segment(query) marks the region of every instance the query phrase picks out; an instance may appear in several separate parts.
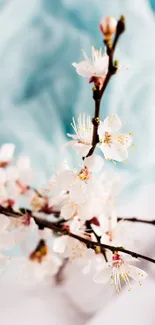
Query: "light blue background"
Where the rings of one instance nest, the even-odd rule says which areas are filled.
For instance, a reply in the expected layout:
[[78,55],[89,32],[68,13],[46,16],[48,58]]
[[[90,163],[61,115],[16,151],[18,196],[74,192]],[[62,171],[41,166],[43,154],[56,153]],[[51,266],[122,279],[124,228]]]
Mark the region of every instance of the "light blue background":
[[136,146],[134,151],[130,150],[130,157],[126,166],[118,164],[115,168],[126,174],[128,181],[126,193],[136,193],[142,184],[154,182],[155,176],[155,25],[155,19],[153,8],[155,9],[155,0],[137,0],[27,0],[8,0],[1,1],[0,16],[0,142],[14,142],[17,146],[17,152],[23,152],[29,154],[38,173],[40,182],[55,169],[62,156],[60,146],[66,142],[65,132],[71,131],[70,122],[72,117],[83,111],[93,114],[93,103],[91,91],[91,86],[88,85],[87,80],[77,75],[70,63],[81,60],[81,48],[90,54],[90,45],[98,47],[102,46],[102,41],[98,26],[101,19],[107,15],[113,15],[118,18],[122,14],[126,15],[127,29],[120,41],[116,56],[124,65],[129,65],[129,70],[119,73],[113,80],[108,88],[102,104],[102,119],[110,112],[116,112],[126,124],[124,129],[134,132]]

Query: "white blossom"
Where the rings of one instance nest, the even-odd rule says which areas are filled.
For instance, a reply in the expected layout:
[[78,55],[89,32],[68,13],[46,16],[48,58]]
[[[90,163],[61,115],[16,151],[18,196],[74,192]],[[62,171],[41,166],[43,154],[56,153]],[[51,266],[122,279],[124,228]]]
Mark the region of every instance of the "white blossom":
[[[97,143],[97,147],[103,152],[105,158],[115,160],[120,162],[126,160],[128,156],[128,150],[133,140],[132,136],[128,133],[123,133],[119,134],[115,133],[120,129],[122,125],[121,121],[117,115],[118,114],[112,114],[107,116],[105,120],[100,122],[98,129],[99,143]],[[92,146],[93,126],[89,115],[84,114],[80,114],[76,123],[73,117],[73,123],[71,124],[76,134],[69,134],[67,135],[73,139],[67,144],[72,146],[78,153],[85,157],[88,153]]]
[[91,59],[87,56],[85,52],[83,51],[84,60],[79,63],[73,63],[72,65],[75,67],[78,74],[84,77],[89,77],[87,78],[96,77],[105,77],[108,71],[108,67],[109,59],[108,55],[106,53],[102,54],[102,50],[100,49],[99,51],[97,50],[92,46],[92,57]]
[[147,273],[142,270],[142,269],[138,268],[133,265],[129,264],[128,262],[135,260],[130,257],[127,258],[117,253],[113,255],[112,260],[111,262],[107,262],[96,274],[94,277],[94,281],[97,283],[105,283],[110,280],[110,284],[116,288],[117,293],[120,293],[122,289],[122,284],[123,280],[124,282],[127,286],[129,292],[131,289],[130,278],[136,281],[137,281],[140,285],[142,280],[143,280],[147,277]]
[[68,134],[70,133],[66,134],[73,139],[73,140],[68,143],[68,145],[71,145],[77,152],[83,156],[86,156],[92,146],[93,127],[90,116],[88,114],[82,113],[84,114],[79,114],[77,121],[76,123],[74,116],[72,119],[73,122],[71,124],[75,132],[75,134]]
[[129,134],[125,133],[119,134],[115,134],[115,131],[118,131],[121,127],[122,124],[119,118],[116,114],[110,114],[104,121],[100,123],[98,130],[99,138],[101,145],[100,143],[100,148],[102,151],[106,159],[110,159],[118,161],[123,161],[127,159],[128,155],[128,149],[132,142],[132,136]]

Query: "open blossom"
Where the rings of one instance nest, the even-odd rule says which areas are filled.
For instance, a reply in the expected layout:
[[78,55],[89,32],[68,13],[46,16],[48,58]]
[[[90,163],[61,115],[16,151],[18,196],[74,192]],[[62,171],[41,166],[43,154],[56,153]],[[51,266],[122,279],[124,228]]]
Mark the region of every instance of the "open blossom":
[[[120,129],[122,125],[121,121],[117,115],[118,114],[109,114],[104,121],[100,121],[100,124],[98,128],[99,142],[97,146],[103,153],[106,159],[110,159],[118,161],[124,161],[128,156],[128,149],[133,141],[131,134],[125,133],[118,134],[115,132]],[[73,140],[68,143],[79,153],[83,156],[86,156],[92,146],[93,124],[92,124],[90,116],[85,114],[80,114],[76,123],[74,117],[72,126],[76,134],[68,134]]]
[[92,56],[91,60],[83,50],[83,52],[84,60],[79,63],[73,63],[72,65],[75,67],[78,74],[84,77],[92,78],[93,77],[105,77],[108,71],[108,67],[109,59],[107,54],[106,53],[102,54],[102,50],[100,49],[99,51],[97,50],[92,46]]
[[142,280],[143,280],[147,277],[147,273],[140,269],[128,263],[129,262],[135,260],[130,257],[127,258],[117,253],[113,255],[112,260],[111,262],[107,262],[96,274],[94,277],[94,281],[97,283],[105,283],[110,280],[111,280],[110,284],[114,286],[116,289],[117,293],[120,293],[122,289],[122,282],[124,282],[127,286],[129,291],[131,290],[130,279],[130,278],[136,281],[137,281],[140,285]]
[[22,275],[22,279],[29,283],[33,283],[37,281],[46,280],[50,280],[51,282],[51,276],[55,275],[59,269],[62,263],[62,261],[60,257],[59,257],[54,253],[50,249],[47,245],[44,239],[40,239],[36,246],[35,246],[33,251],[29,254],[29,259],[25,258],[24,257],[20,258]]
[[100,181],[100,175],[97,174],[102,168],[104,164],[104,159],[95,154],[90,157],[86,158],[83,165],[79,167],[81,167],[80,171],[73,169],[65,169],[60,172],[52,181],[51,185],[51,192],[53,196],[61,197],[62,193],[66,193],[63,198],[60,209],[60,216],[67,220],[74,217],[78,215],[82,220],[91,219],[95,214],[99,214],[103,210],[104,202],[104,196],[106,196],[105,189],[106,191],[105,184],[102,184],[102,178]]
[[69,142],[69,143],[77,152],[83,156],[86,156],[92,146],[93,127],[90,116],[84,113],[83,114],[79,114],[79,116],[76,123],[74,116],[71,124],[75,132],[75,134],[68,134],[70,133],[66,134],[73,139],[73,140]]
[[121,121],[117,115],[118,114],[110,114],[104,121],[100,123],[98,130],[100,144],[100,148],[102,151],[106,159],[110,159],[118,161],[124,161],[128,156],[128,149],[132,142],[132,137],[129,133],[116,134],[114,133],[120,129],[122,124]]

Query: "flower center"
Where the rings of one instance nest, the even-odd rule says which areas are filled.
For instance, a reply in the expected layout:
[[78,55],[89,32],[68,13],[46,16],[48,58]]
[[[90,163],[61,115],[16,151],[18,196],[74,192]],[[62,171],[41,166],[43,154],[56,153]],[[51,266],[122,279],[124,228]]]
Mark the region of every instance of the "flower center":
[[81,170],[78,175],[78,176],[80,179],[85,181],[89,179],[90,178],[90,174],[88,169],[86,166],[82,169]]
[[104,139],[104,144],[109,145],[112,143],[111,134],[107,132],[105,132]]
[[44,240],[40,240],[35,250],[31,253],[29,257],[31,261],[40,263],[44,260],[48,253],[48,248]]

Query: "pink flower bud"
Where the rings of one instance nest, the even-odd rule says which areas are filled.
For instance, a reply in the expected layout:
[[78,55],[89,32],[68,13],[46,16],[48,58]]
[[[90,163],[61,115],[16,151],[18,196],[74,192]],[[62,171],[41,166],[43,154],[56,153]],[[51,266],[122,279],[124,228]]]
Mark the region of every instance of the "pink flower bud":
[[100,28],[100,30],[102,33],[104,37],[104,39],[108,39],[112,37],[111,36],[116,32],[117,22],[117,20],[113,17],[111,16],[109,16],[105,18],[101,21]]

